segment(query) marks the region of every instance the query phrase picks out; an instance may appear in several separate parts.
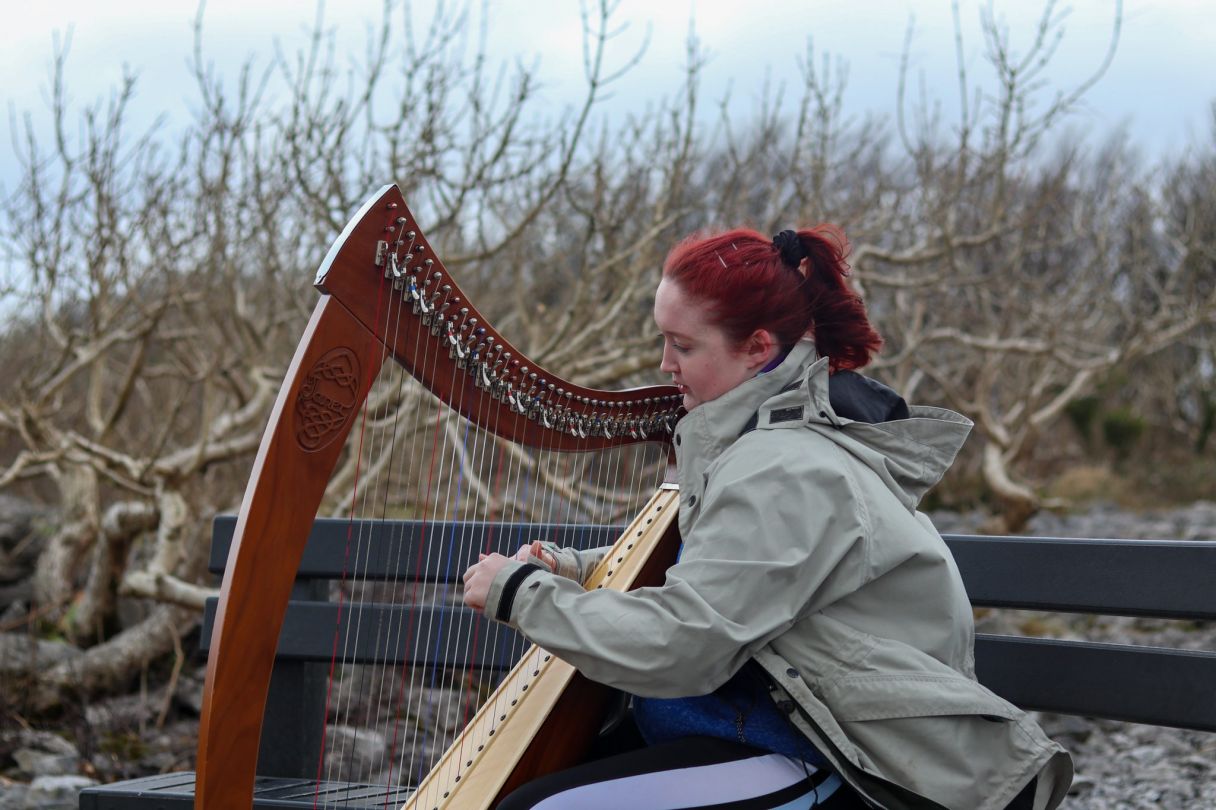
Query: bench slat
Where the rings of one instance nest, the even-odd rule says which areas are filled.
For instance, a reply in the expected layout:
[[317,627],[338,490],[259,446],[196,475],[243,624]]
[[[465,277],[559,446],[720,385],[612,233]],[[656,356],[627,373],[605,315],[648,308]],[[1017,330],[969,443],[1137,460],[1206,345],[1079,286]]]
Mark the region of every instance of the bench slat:
[[1021,707],[1046,711],[1216,732],[1216,653],[1125,645],[979,634],[976,639],[976,669],[979,680],[999,695]]
[[[402,606],[377,603],[343,607],[339,628],[339,606],[333,602],[294,601],[289,604],[275,658],[282,661],[329,661],[334,657],[336,645],[338,659],[350,663],[406,663],[412,666],[437,666],[499,670],[509,669],[527,645],[521,636],[511,628],[489,621],[479,612],[465,607],[420,605],[412,613]],[[207,653],[218,600],[208,599],[200,639],[200,648]]]
[[[562,545],[584,548],[611,545],[626,527],[612,525],[548,524],[465,522],[431,522],[412,520],[354,521],[336,518],[317,518],[310,534],[296,579],[338,579],[347,576],[379,580],[392,579],[404,581],[457,582],[467,567],[476,561],[478,553],[488,550],[511,555],[520,545],[533,540],[550,540]],[[227,560],[237,517],[221,514],[214,519],[208,569],[222,575]]]
[[1003,537],[948,535],[944,537],[954,556],[973,604],[979,606],[1180,619],[1216,619],[1216,600],[1212,596],[1212,583],[1216,581],[1216,541],[1101,540],[1066,538]]
[[[413,790],[355,783],[322,782],[319,792],[315,781],[258,776],[255,782],[253,807],[259,810],[273,808],[314,808],[314,794],[318,794],[316,808],[370,808],[399,807],[408,800]],[[193,810],[195,772],[179,772],[91,787],[80,794],[79,810]]]

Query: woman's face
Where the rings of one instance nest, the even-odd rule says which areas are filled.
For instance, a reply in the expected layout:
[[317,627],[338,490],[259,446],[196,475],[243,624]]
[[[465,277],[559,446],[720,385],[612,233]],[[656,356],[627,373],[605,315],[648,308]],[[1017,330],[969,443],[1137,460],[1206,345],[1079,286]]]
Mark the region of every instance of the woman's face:
[[724,331],[711,323],[708,308],[704,302],[686,295],[679,284],[665,279],[659,285],[655,295],[654,320],[663,338],[661,371],[671,374],[682,395],[685,409],[691,411],[700,404],[713,400],[754,376],[775,355],[776,347],[767,332],[759,332],[740,347],[733,345]]

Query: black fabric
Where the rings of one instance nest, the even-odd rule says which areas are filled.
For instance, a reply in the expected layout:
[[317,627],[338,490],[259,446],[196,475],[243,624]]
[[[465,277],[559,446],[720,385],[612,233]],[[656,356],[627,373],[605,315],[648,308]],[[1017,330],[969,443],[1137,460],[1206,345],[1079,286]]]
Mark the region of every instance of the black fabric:
[[[910,412],[906,401],[891,388],[879,382],[852,371],[838,371],[829,377],[829,402],[836,415],[854,421],[872,424],[909,418]],[[739,434],[741,436],[757,428],[759,412],[751,416]],[[786,393],[800,387],[802,381],[796,381],[778,393]],[[776,418],[783,411],[774,411],[769,424],[789,420]]]
[[495,616],[498,621],[509,623],[515,596],[524,580],[531,575],[544,569],[537,565],[529,563],[522,566],[510,575],[503,587]]
[[839,371],[829,376],[829,402],[837,415],[851,420],[872,424],[909,418],[909,409],[904,399],[886,385],[852,371]]
[[779,253],[784,264],[796,270],[802,261],[808,254],[805,247],[794,230],[787,229],[773,236],[773,246]]

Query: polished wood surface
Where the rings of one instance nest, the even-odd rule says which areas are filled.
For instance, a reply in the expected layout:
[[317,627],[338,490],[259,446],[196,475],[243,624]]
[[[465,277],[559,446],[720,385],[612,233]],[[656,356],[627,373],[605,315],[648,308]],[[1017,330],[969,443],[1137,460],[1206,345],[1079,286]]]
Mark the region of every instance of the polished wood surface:
[[[197,765],[196,808],[219,809],[250,807],[262,719],[279,633],[301,555],[326,486],[361,403],[379,366],[381,353],[368,331],[332,298],[327,297],[317,306],[270,417],[271,428],[264,436],[242,504],[223,581],[205,681]],[[310,400],[325,396],[327,405],[335,402],[340,392],[347,395],[346,408],[346,420],[310,420],[308,410]],[[332,377],[335,357],[339,363],[337,384],[317,378]]]

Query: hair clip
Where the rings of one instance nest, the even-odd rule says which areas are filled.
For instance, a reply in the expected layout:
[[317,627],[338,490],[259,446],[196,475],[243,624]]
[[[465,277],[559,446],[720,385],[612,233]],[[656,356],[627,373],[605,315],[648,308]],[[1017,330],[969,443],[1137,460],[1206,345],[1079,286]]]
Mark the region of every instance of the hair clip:
[[727,268],[727,263],[723,260],[718,251],[715,251],[715,255],[724,268]]

